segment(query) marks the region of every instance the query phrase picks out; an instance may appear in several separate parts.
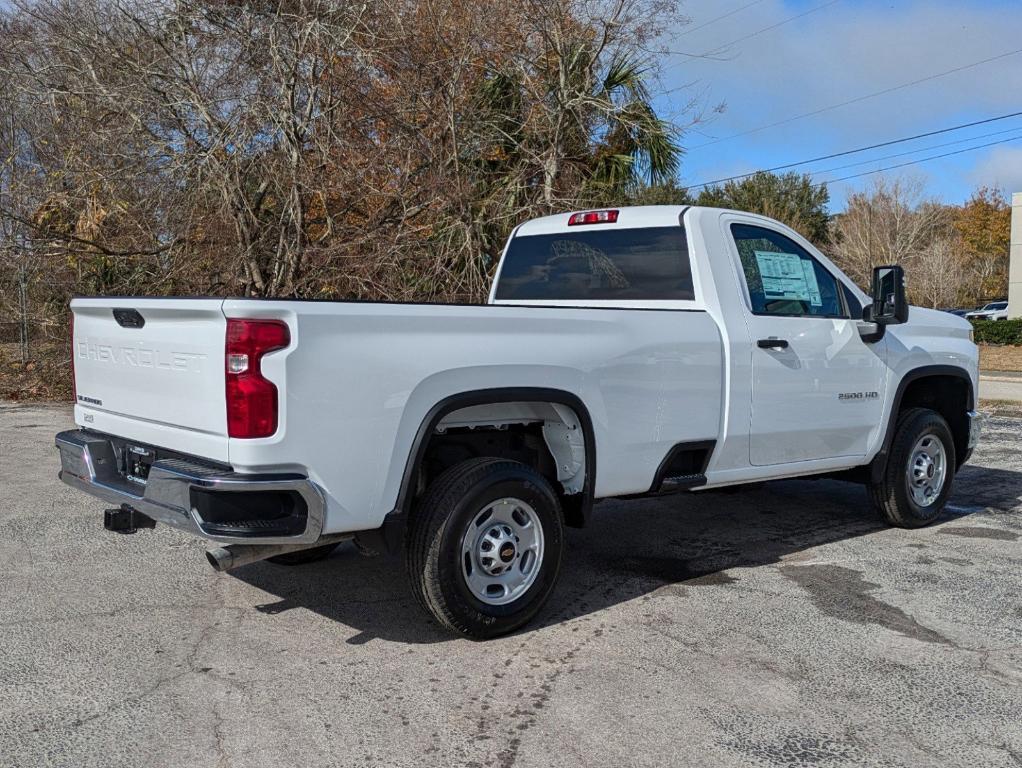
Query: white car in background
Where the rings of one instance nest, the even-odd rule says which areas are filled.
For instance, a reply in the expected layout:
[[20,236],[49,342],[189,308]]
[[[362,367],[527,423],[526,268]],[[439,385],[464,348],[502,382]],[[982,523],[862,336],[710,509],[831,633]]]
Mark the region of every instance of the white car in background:
[[1008,317],[1008,301],[996,301],[988,304],[977,310],[970,312],[965,315],[966,319],[975,320],[1006,320]]

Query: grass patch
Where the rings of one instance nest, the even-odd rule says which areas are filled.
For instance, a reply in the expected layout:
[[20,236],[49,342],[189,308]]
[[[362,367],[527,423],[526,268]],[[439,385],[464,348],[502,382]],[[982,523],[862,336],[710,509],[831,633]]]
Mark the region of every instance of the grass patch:
[[980,366],[982,370],[997,371],[1022,371],[1022,346],[1014,345],[1000,345],[980,344]]

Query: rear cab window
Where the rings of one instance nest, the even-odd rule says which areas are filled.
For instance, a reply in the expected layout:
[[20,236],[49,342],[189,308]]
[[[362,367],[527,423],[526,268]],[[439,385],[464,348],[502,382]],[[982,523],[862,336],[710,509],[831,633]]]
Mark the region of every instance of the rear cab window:
[[594,229],[512,237],[508,247],[496,286],[495,299],[502,300],[553,301],[558,300],[603,301],[694,300],[694,287],[686,235],[683,226],[674,226],[613,229]]

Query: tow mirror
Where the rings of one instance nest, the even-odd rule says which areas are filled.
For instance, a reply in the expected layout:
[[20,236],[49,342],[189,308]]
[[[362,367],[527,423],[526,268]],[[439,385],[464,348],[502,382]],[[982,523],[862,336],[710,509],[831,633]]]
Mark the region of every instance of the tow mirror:
[[863,319],[881,326],[904,323],[908,319],[909,307],[906,297],[903,268],[897,265],[876,267],[873,271],[871,296],[873,303],[865,308]]

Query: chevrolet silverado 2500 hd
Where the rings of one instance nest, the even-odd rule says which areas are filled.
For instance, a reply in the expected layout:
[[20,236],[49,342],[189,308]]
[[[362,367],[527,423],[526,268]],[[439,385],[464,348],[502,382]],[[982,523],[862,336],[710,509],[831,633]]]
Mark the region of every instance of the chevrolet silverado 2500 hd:
[[596,499],[714,488],[787,477],[840,473],[866,483],[873,506],[895,526],[923,526],[941,513],[955,475],[978,440],[977,353],[968,322],[953,315],[906,305],[901,269],[879,268],[869,298],[807,240],[772,219],[728,210],[663,206],[557,214],[524,223],[508,239],[487,306],[236,299],[84,298],[72,301],[76,429],[56,435],[64,482],[117,505],[107,511],[106,527],[122,531],[161,522],[213,541],[209,561],[221,570],[263,558],[290,565],[323,557],[341,540],[353,538],[364,547],[402,546],[414,593],[442,625],[473,637],[491,637],[521,626],[539,610],[555,585],[564,546],[563,526],[583,526]]

